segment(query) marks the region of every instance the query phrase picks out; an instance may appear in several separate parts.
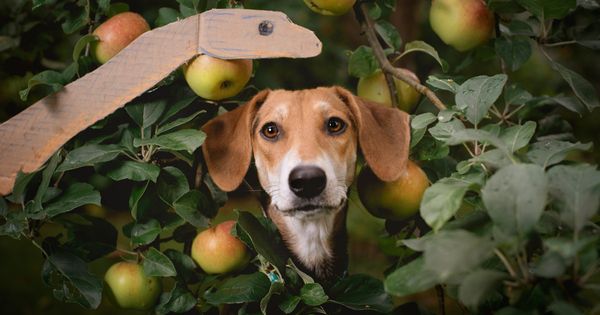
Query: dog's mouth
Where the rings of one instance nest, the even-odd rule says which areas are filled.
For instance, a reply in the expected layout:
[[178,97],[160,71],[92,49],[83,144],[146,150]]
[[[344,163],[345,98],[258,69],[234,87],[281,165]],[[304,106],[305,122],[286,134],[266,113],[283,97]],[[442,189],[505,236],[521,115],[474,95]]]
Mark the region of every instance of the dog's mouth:
[[344,203],[346,202],[346,198],[343,198],[339,204],[335,205],[319,203],[313,203],[303,204],[292,208],[284,209],[279,209],[277,206],[276,208],[286,215],[292,216],[298,213],[308,214],[333,211],[341,208]]

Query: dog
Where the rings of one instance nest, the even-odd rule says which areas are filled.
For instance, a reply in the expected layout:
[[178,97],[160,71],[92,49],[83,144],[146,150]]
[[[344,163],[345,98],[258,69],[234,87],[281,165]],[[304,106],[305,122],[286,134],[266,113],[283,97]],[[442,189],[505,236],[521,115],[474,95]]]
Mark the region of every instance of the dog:
[[267,196],[263,202],[263,210],[277,227],[295,263],[303,270],[320,282],[329,282],[342,276],[347,268],[346,230],[347,196],[355,175],[357,156],[360,150],[366,162],[378,178],[384,181],[395,181],[406,168],[410,141],[409,116],[405,112],[361,99],[342,87],[320,88],[296,91],[278,90],[265,90],[260,92],[244,105],[212,119],[201,128],[207,136],[202,149],[208,171],[215,184],[224,191],[232,191],[241,184],[253,160],[256,167],[259,181]]

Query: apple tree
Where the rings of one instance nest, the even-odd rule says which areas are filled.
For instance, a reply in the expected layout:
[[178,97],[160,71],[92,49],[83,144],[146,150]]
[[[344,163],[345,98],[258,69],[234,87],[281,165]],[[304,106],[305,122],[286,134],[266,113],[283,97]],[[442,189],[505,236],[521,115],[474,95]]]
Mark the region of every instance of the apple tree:
[[[11,195],[0,198],[0,245],[7,262],[26,248],[35,250],[36,282],[43,283],[42,294],[61,302],[44,301],[60,308],[75,304],[78,312],[113,313],[122,311],[113,305],[159,314],[346,314],[361,313],[408,314],[600,314],[600,282],[600,150],[598,83],[600,79],[600,3],[596,0],[339,0],[300,1],[166,0],[147,2],[99,0],[10,0],[0,4],[0,52],[0,118],[3,122],[34,102],[100,66],[95,51],[102,42],[98,27],[123,12],[139,12],[152,29],[213,8],[246,8],[284,11],[297,23],[314,30],[325,45],[321,56],[305,60],[244,61],[226,84],[219,84],[219,70],[229,67],[206,61],[200,73],[192,63],[175,71],[150,90],[70,140],[42,168],[32,173],[19,173]],[[320,85],[344,85],[361,96],[411,113],[411,165],[428,176],[419,188],[402,186],[398,207],[390,206],[390,213],[375,213],[353,187],[349,200],[350,268],[348,275],[334,283],[318,283],[293,264],[273,223],[261,215],[251,197],[261,190],[252,171],[240,189],[228,195],[217,188],[206,171],[199,148],[206,136],[199,128],[210,119],[235,108],[264,88],[300,89]],[[28,305],[2,286],[2,296],[10,296],[0,307],[3,313],[54,312],[37,304]],[[202,248],[213,237],[223,244],[236,241],[238,253],[220,253],[218,248]],[[205,266],[199,252],[210,252],[217,264],[235,266],[224,271]],[[202,94],[210,83],[237,90],[221,94]],[[369,243],[359,238],[360,225],[374,228]],[[417,205],[399,215],[393,209],[408,209],[403,200],[416,200]],[[32,270],[4,268],[10,278]],[[355,263],[361,257],[379,263],[372,265]],[[369,200],[376,204],[382,197],[372,191]],[[362,175],[357,187],[372,187]]]

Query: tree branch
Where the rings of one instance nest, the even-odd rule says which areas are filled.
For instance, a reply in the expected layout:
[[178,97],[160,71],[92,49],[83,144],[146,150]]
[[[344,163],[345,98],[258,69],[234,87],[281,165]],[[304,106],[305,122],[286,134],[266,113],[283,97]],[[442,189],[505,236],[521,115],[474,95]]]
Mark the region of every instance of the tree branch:
[[[375,32],[373,22],[369,17],[366,9],[363,4],[359,0],[354,8],[356,18],[360,24],[363,31],[384,73],[391,75],[408,84],[419,92],[427,97],[439,110],[443,110],[447,108],[441,100],[428,88],[412,78],[408,70],[400,68],[395,68],[388,60]],[[388,82],[388,86],[395,91],[395,84]],[[391,95],[396,95],[395,93]]]

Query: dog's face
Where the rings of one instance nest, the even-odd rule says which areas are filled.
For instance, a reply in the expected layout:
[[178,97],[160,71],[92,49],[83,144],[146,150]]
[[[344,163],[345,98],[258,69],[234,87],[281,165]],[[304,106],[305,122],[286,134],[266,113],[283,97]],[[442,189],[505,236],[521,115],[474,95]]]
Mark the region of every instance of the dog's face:
[[252,124],[252,146],[255,163],[261,185],[271,198],[271,205],[284,214],[302,218],[315,217],[340,208],[346,199],[346,192],[354,177],[357,148],[357,135],[355,123],[350,109],[341,99],[330,93],[317,93],[306,91],[273,91],[258,109]]
[[353,179],[358,148],[375,174],[384,181],[396,180],[405,169],[409,142],[408,115],[401,111],[365,101],[338,87],[297,91],[262,91],[246,104],[234,110],[219,116],[210,121],[202,128],[208,136],[202,148],[209,172],[216,184],[225,191],[231,191],[241,184],[253,156],[261,184],[271,198],[271,205],[283,214],[300,218],[319,218],[321,214],[337,209],[345,202],[347,190]]

